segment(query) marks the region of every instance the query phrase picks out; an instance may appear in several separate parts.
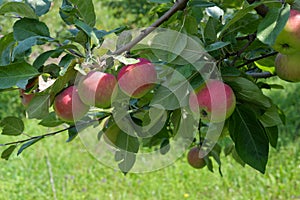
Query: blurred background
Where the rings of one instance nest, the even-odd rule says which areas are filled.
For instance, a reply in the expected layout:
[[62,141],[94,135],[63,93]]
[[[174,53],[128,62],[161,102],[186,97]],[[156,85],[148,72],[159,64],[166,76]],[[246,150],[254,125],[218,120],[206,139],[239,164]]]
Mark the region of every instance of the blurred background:
[[[278,199],[300,199],[300,146],[299,133],[300,123],[299,119],[300,107],[300,84],[283,82],[275,77],[264,81],[283,85],[285,89],[279,90],[263,90],[286,114],[286,126],[281,126],[278,145],[277,149],[270,149],[270,157],[267,167],[266,174],[263,175],[248,166],[243,167],[237,163],[230,157],[226,157],[222,154],[222,167],[223,177],[221,177],[216,169],[214,173],[209,172],[207,168],[196,170],[189,166],[184,155],[171,166],[158,171],[144,174],[129,174],[125,176],[120,172],[106,167],[98,162],[86,151],[79,138],[70,143],[66,143],[68,133],[45,139],[23,153],[19,156],[13,155],[9,161],[0,160],[0,199],[89,199],[99,200],[106,199],[128,199],[132,200],[139,199]],[[154,6],[145,0],[127,0],[125,1],[94,1],[97,15],[97,29],[110,30],[124,25],[130,28],[144,27],[159,17],[155,14],[144,17]],[[30,135],[43,134],[54,130],[37,126],[38,121],[26,120],[24,110],[17,90],[0,93],[0,120],[7,116],[16,116],[24,118],[26,126],[26,132]],[[41,20],[47,23],[53,36],[60,34],[66,29],[58,15],[59,1],[55,1],[52,9],[47,15],[43,16]],[[10,29],[13,19],[0,18],[0,35],[11,31]],[[1,136],[0,143],[6,141],[5,136]]]

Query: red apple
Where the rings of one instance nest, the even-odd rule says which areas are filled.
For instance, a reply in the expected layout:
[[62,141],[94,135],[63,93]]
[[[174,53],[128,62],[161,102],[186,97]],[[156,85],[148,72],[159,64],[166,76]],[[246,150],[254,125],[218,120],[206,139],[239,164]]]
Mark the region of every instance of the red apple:
[[300,11],[291,9],[289,18],[284,28],[277,37],[273,46],[274,49],[279,52],[285,54],[292,54],[300,51]]
[[210,122],[215,123],[225,121],[233,112],[235,108],[236,104],[236,98],[233,91],[230,86],[226,84],[219,80],[211,80],[206,81],[206,84],[201,85],[195,92],[190,94],[189,102],[192,112],[200,112],[200,118],[205,122]]
[[55,97],[54,104],[54,109],[58,117],[62,120],[68,122],[72,122],[76,121],[80,119],[88,112],[89,108],[89,106],[84,104],[79,97],[77,88],[75,86],[71,86],[65,89]]
[[117,81],[115,77],[111,74],[105,73],[98,71],[91,71],[79,81],[78,88],[78,92],[79,96],[84,103],[88,105],[95,106],[101,108],[106,108],[110,106],[111,104],[111,100],[114,89],[117,84]]
[[155,68],[155,67],[149,60],[142,58],[138,58],[139,62],[138,63],[125,66],[120,70],[117,77],[119,85],[122,91],[128,95],[134,98],[140,98],[150,91],[154,87],[157,80],[157,74]]
[[285,55],[280,53],[276,56],[275,63],[275,69],[278,76],[280,78],[287,81],[295,82],[299,82],[300,80],[300,65],[299,67],[300,61],[300,52],[298,53],[289,55]]
[[187,155],[187,159],[189,164],[193,167],[198,169],[202,168],[206,166],[206,163],[204,159],[204,155],[202,151],[200,151],[200,148],[196,146],[189,150],[188,154]]

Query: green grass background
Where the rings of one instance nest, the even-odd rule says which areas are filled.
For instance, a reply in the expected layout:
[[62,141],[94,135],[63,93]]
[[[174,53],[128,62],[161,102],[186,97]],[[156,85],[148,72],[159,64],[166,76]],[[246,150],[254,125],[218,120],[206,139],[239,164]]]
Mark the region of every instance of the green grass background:
[[[265,92],[285,111],[287,118],[287,125],[280,127],[280,137],[277,149],[271,149],[267,169],[264,175],[247,166],[243,168],[230,157],[221,156],[223,177],[220,176],[218,172],[212,173],[205,168],[201,170],[196,170],[187,165],[185,154],[171,166],[158,171],[142,174],[128,174],[124,176],[121,172],[108,168],[95,160],[85,149],[79,138],[70,143],[66,143],[67,133],[63,133],[57,136],[43,140],[26,150],[19,156],[13,155],[9,161],[0,160],[0,199],[6,199],[17,200],[21,199],[30,200],[49,199],[74,200],[78,199],[104,200],[109,199],[116,200],[120,199],[137,200],[152,199],[167,200],[172,199],[176,200],[187,199],[238,199],[300,199],[300,150],[299,129],[300,125],[299,118],[300,107],[299,98],[300,84],[287,83],[274,78],[271,82],[285,85],[285,90],[274,90]],[[0,93],[0,119],[6,116],[22,116],[22,109],[17,91]],[[134,16],[128,15],[128,19],[117,20],[111,17],[111,11],[97,3],[98,29],[112,29],[125,23]],[[37,122],[32,120],[25,120],[26,126],[26,133],[33,135],[43,134],[54,130],[36,126]],[[53,27],[59,27],[59,24],[53,24],[52,22],[60,23],[57,16],[57,6],[44,19],[53,31]],[[3,34],[11,30],[2,28],[11,21],[0,18]],[[0,143],[13,139],[1,135]],[[52,32],[54,36],[57,31]]]

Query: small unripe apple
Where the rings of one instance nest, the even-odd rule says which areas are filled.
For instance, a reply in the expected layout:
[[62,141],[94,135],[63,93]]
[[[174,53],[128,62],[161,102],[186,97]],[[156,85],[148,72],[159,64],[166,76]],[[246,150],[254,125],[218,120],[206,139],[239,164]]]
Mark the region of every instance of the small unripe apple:
[[144,58],[138,58],[139,62],[138,63],[124,66],[119,72],[117,77],[119,86],[124,93],[134,98],[140,98],[150,91],[154,87],[157,80],[157,73],[155,69],[155,66],[148,60]]
[[204,159],[204,154],[201,150],[200,152],[200,148],[196,146],[189,150],[188,154],[187,155],[187,159],[189,164],[193,167],[198,169],[202,168],[206,166],[206,163]]
[[38,80],[39,78],[37,77],[35,77],[29,80],[28,81],[27,85],[26,85],[25,89],[19,89],[19,92],[22,104],[25,106],[23,107],[28,107],[29,104],[35,95],[34,93],[38,86]]
[[117,84],[117,81],[115,77],[111,74],[106,73],[98,71],[91,71],[85,76],[80,79],[78,86],[78,93],[81,99],[85,104],[98,107],[101,108],[106,108],[110,106],[111,104],[111,100],[114,89]]
[[294,82],[299,82],[300,80],[300,53],[293,54],[289,55],[285,55],[280,53],[276,56],[275,63],[275,70],[279,78],[280,78],[287,81]]
[[300,12],[297,10],[291,9],[289,18],[284,28],[279,34],[277,37],[273,46],[274,49],[279,52],[285,54],[292,54],[300,51]]
[[34,95],[33,93],[27,94],[25,90],[23,89],[19,89],[19,93],[20,95],[21,101],[24,107],[27,107],[31,101],[33,99]]
[[77,88],[75,86],[71,86],[65,89],[55,97],[54,104],[54,110],[58,117],[62,120],[68,122],[72,122],[76,121],[80,119],[88,112],[89,108],[89,106],[83,103],[79,97]]
[[218,80],[211,80],[206,81],[206,84],[201,85],[198,89],[195,90],[195,93],[191,93],[189,100],[190,107],[193,112],[200,112],[200,117],[203,122],[209,122],[216,123],[224,121],[232,114],[236,106],[236,98],[234,93],[230,86]]

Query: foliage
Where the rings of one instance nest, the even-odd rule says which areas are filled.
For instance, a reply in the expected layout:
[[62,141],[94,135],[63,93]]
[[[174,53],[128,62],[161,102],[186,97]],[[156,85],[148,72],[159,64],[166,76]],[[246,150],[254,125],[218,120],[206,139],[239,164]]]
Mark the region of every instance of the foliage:
[[[176,1],[151,1],[152,3],[142,4],[138,1],[125,1],[127,6],[117,8],[115,15],[122,17],[129,12],[137,12],[141,17],[150,11],[152,16],[159,16],[161,21],[155,21],[154,25],[164,28],[156,32],[150,27],[137,33],[126,31],[126,26],[116,27],[111,30],[99,30],[96,25],[97,20],[93,1],[63,0],[58,12],[67,30],[63,34],[53,35],[53,30],[42,20],[51,10],[51,1],[41,0],[45,4],[35,4],[36,1],[9,2],[1,4],[0,15],[4,18],[17,17],[10,32],[5,34],[0,40],[0,91],[19,88],[26,89],[29,80],[38,76],[46,82],[48,87],[37,89],[34,98],[26,110],[28,118],[41,120],[41,125],[50,127],[63,123],[52,113],[52,105],[55,97],[68,86],[77,83],[76,76],[81,76],[91,69],[96,69],[117,75],[122,66],[137,62],[133,58],[142,57],[150,59],[156,66],[160,84],[142,98],[128,100],[121,92],[117,92],[117,100],[111,109],[91,109],[88,115],[79,123],[66,123],[70,141],[82,131],[99,128],[98,135],[94,135],[93,142],[105,140],[105,135],[115,148],[112,159],[125,174],[134,168],[138,158],[137,153],[159,149],[161,156],[167,156],[191,145],[209,145],[215,136],[208,130],[220,127],[218,124],[203,123],[190,114],[187,101],[189,94],[207,79],[219,78],[232,87],[237,99],[237,106],[233,114],[225,123],[224,130],[205,159],[209,170],[213,171],[212,159],[216,161],[221,174],[221,149],[230,154],[242,165],[247,164],[264,174],[269,156],[269,146],[276,147],[278,136],[278,126],[285,122],[284,115],[272,99],[265,95],[261,90],[281,87],[258,79],[275,76],[273,62],[276,52],[272,48],[273,43],[287,21],[290,5],[284,2],[270,1],[247,2],[182,0]],[[1,156],[6,159],[18,148],[18,155],[25,149],[47,137],[61,132],[54,132],[2,144],[7,147]],[[1,121],[2,135],[16,136],[11,125],[11,118],[5,118]],[[264,13],[256,8],[267,5],[272,14]],[[37,46],[46,50],[32,57]],[[142,41],[148,33],[152,36],[149,43]],[[17,127],[23,127],[23,121],[13,118],[20,125]],[[118,2],[107,3],[107,6],[118,6]],[[127,102],[129,110],[122,110]],[[112,45],[108,42],[111,38],[115,41]],[[137,45],[132,38],[139,38]],[[137,18],[128,22],[137,22]],[[135,124],[140,126],[129,126],[129,124]],[[89,139],[82,136],[83,141]]]

